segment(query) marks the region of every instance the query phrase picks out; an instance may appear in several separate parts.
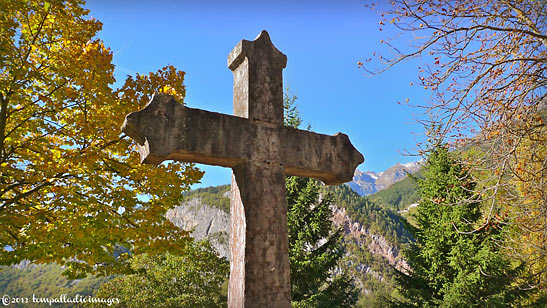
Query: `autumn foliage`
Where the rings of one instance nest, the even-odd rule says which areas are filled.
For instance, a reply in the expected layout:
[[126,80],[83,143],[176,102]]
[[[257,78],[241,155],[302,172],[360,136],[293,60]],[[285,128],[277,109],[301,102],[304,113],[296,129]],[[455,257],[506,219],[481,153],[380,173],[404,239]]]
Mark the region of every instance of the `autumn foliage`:
[[[407,59],[419,57],[423,64],[418,68],[420,85],[431,92],[431,99],[426,103],[418,105],[425,111],[423,121],[431,138],[450,142],[452,148],[461,150],[473,148],[481,153],[462,161],[468,171],[482,179],[471,196],[485,199],[485,222],[476,230],[481,230],[489,225],[503,224],[512,230],[501,244],[506,252],[529,265],[530,288],[547,289],[547,211],[545,178],[547,166],[545,151],[547,144],[546,123],[547,95],[547,4],[541,0],[483,0],[479,1],[449,0],[395,0],[383,15],[380,28],[392,25],[401,30],[401,36],[383,41],[392,52],[390,56],[380,55],[379,59],[389,68]],[[410,47],[405,39],[412,40]]]
[[0,1],[0,152],[0,264],[13,264],[25,259],[40,263],[55,262],[67,264],[71,275],[92,270],[98,272],[124,271],[127,250],[137,252],[175,250],[188,236],[163,218],[166,209],[182,199],[181,191],[201,178],[201,172],[189,164],[163,164],[157,167],[140,164],[134,145],[119,129],[126,114],[143,107],[154,92],[166,92],[175,95],[181,103],[185,95],[184,74],[172,67],[165,67],[157,72],[128,78],[121,88],[113,89],[114,77],[113,52],[95,35],[101,28],[101,22],[88,17],[81,0],[62,1]]

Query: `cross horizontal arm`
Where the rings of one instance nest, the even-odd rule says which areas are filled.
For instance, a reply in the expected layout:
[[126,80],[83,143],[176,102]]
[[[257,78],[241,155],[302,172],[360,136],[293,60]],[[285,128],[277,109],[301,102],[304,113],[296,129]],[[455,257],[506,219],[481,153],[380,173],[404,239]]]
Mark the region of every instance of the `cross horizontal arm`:
[[159,164],[165,160],[174,160],[186,162],[194,162],[231,168],[242,162],[249,154],[250,148],[244,145],[252,139],[249,135],[252,131],[247,119],[234,116],[185,107],[170,96],[165,94],[156,94],[144,109],[127,115],[121,130],[137,142],[142,162],[150,164]]
[[284,127],[281,131],[280,137],[282,148],[280,152],[281,160],[284,165],[286,175],[290,175],[320,179],[327,185],[335,185],[351,181],[356,167],[364,161],[362,154],[357,151],[350,141],[348,136],[342,133],[331,136],[292,128],[288,127]]
[[159,164],[165,160],[174,160],[186,162],[194,162],[233,168],[245,161],[253,161],[261,163],[271,163],[282,165],[287,175],[317,178],[330,185],[343,183],[351,180],[355,169],[365,158],[353,147],[347,135],[341,133],[331,136],[280,126],[260,124],[245,118],[185,107],[167,94],[157,94],[143,110],[129,114],[123,125],[122,130],[137,142],[142,162],[152,164]]

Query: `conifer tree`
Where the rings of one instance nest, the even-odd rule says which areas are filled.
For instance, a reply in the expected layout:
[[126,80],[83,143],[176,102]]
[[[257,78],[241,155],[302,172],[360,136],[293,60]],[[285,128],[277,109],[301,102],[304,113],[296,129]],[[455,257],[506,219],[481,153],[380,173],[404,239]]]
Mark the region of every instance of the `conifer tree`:
[[290,176],[286,181],[287,191],[289,237],[289,254],[291,274],[292,298],[292,307],[352,307],[357,300],[358,290],[354,287],[352,279],[347,274],[334,272],[345,251],[343,246],[341,230],[335,229],[331,221],[332,213],[330,206],[332,200],[330,194],[321,197],[319,184],[315,180]]
[[[352,307],[357,301],[358,290],[355,287],[352,279],[348,274],[334,272],[345,251],[343,246],[341,229],[335,229],[331,221],[332,213],[330,206],[333,200],[329,192],[325,195],[320,194],[320,185],[317,180],[295,177],[287,177],[286,182],[288,211],[289,253],[291,276],[292,306],[300,308],[317,307]],[[285,125],[297,128],[302,122],[300,115],[295,104],[296,96],[288,94],[288,88],[284,95]]]
[[403,293],[408,301],[404,303],[398,302],[395,306],[404,307],[508,307],[516,300],[519,293],[514,286],[513,278],[517,271],[504,256],[495,244],[495,240],[501,236],[503,231],[500,225],[492,225],[480,229],[482,213],[479,200],[462,203],[461,200],[471,200],[470,196],[475,184],[460,164],[456,164],[446,146],[439,146],[432,151],[424,169],[424,179],[418,181],[421,198],[415,217],[417,226],[414,230],[415,241],[405,253],[406,258],[412,270],[409,275],[400,273],[399,280]]

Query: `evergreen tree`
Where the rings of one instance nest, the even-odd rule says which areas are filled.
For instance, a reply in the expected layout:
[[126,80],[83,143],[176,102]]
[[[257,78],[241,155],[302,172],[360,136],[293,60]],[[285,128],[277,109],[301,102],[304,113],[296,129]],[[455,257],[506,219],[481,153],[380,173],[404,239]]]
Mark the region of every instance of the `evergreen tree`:
[[479,200],[471,200],[471,194],[475,184],[465,170],[454,160],[446,147],[440,146],[433,150],[424,169],[424,179],[418,181],[422,200],[419,205],[415,216],[417,227],[414,231],[415,241],[405,253],[406,258],[412,270],[409,276],[400,272],[399,280],[403,293],[408,301],[404,303],[398,302],[395,307],[509,307],[518,294],[512,280],[516,271],[495,245],[495,240],[501,236],[500,226],[492,225],[488,228],[480,228],[482,214]]
[[[286,182],[288,211],[289,249],[289,255],[291,275],[292,306],[301,308],[316,307],[351,307],[357,302],[358,289],[355,288],[352,278],[344,273],[335,273],[338,263],[343,256],[345,251],[343,245],[341,230],[336,230],[331,222],[332,213],[330,206],[332,199],[330,192],[324,195],[320,194],[320,185],[316,180],[296,177],[287,177]],[[285,125],[291,127],[298,128],[302,122],[300,115],[295,104],[296,96],[289,94],[287,88],[284,97]]]
[[319,184],[315,180],[296,177],[288,177],[286,181],[287,193],[289,235],[289,254],[291,274],[292,300],[292,307],[352,307],[357,301],[358,290],[354,287],[352,278],[344,273],[335,273],[336,268],[345,251],[343,246],[341,229],[335,229],[331,221],[332,213],[330,206],[332,200],[330,194],[321,197]]
[[300,114],[297,107],[295,103],[297,96],[290,94],[288,86],[284,92],[284,99],[283,103],[284,111],[284,125],[290,127],[297,128],[301,125],[302,121]]

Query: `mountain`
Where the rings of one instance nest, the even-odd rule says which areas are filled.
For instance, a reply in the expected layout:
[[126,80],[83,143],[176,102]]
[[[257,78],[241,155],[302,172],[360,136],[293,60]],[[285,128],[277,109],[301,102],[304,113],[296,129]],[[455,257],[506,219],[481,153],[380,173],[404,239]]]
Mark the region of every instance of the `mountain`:
[[382,190],[407,177],[408,174],[412,174],[420,170],[423,163],[423,161],[418,161],[405,164],[398,163],[383,172],[378,173],[370,171],[366,171],[356,170],[352,181],[346,184],[354,191],[362,196],[367,196]]
[[374,203],[385,208],[402,213],[402,211],[407,211],[410,206],[417,203],[419,201],[420,197],[415,179],[419,179],[422,178],[422,173],[421,170],[413,173],[411,177],[407,176],[386,188],[366,197]]
[[346,184],[354,191],[360,195],[363,196],[369,195],[374,193],[377,191],[376,186],[376,182],[380,175],[374,172],[367,171],[363,171],[356,169],[354,175],[353,180]]

